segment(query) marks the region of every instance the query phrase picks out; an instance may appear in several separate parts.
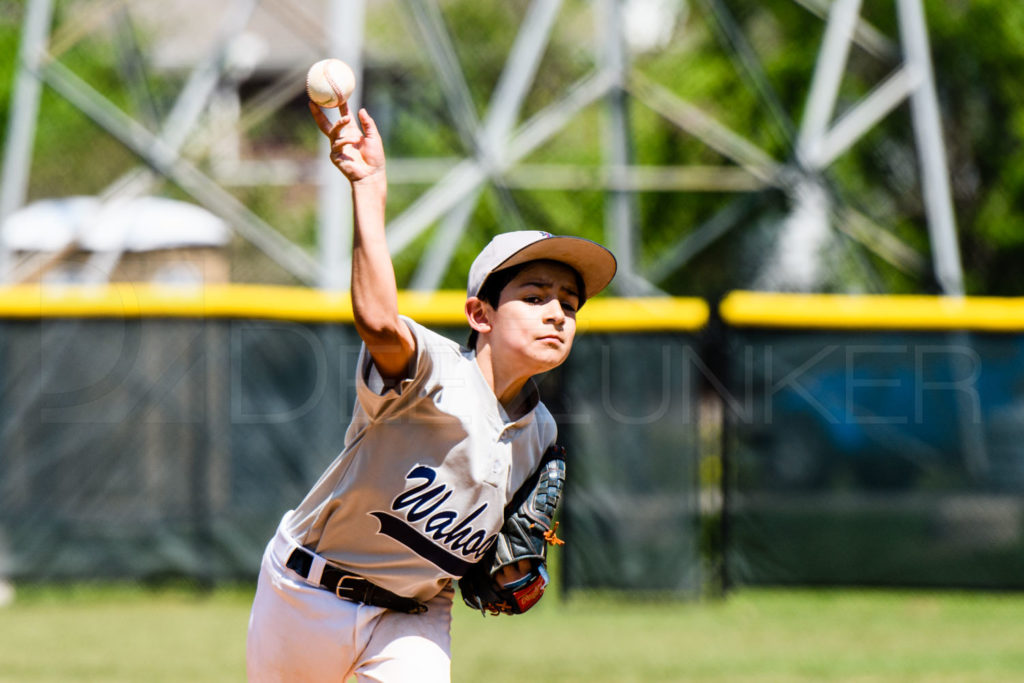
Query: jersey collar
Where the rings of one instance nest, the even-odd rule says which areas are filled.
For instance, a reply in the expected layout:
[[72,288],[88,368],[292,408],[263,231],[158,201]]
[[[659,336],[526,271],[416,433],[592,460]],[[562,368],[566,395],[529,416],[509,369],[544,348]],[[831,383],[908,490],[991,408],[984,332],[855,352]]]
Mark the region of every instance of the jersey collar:
[[532,420],[535,409],[540,402],[539,391],[535,380],[530,378],[516,397],[514,404],[522,406],[522,411],[515,420],[510,417],[485,379],[476,361],[475,350],[461,347],[460,352],[464,359],[473,365],[475,376],[479,381],[485,394],[492,397],[487,406],[493,409],[487,411],[489,416],[495,423],[495,427],[502,429],[512,424],[525,424]]

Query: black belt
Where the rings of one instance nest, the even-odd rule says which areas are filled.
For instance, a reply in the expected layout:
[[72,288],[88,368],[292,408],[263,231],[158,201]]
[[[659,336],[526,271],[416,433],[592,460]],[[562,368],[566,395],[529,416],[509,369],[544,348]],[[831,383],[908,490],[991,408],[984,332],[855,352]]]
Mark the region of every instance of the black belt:
[[[334,593],[340,598],[373,606],[381,607],[410,614],[419,614],[427,611],[427,606],[413,599],[400,596],[376,585],[361,577],[348,573],[327,563],[324,568],[320,581],[321,587]],[[314,558],[313,554],[304,548],[296,547],[289,556],[285,565],[304,578],[308,578]]]

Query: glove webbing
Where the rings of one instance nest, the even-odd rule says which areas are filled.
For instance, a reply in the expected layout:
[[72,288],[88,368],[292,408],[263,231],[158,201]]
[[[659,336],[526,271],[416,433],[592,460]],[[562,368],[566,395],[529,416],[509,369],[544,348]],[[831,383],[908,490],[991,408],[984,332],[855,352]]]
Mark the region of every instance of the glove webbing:
[[[522,484],[504,510],[504,516],[507,520],[515,511],[520,509],[529,497],[537,490],[539,502],[544,505],[549,517],[553,514],[555,505],[557,506],[560,491],[559,480],[564,485],[566,449],[554,443],[544,453],[536,469],[530,477]],[[544,490],[542,497],[538,484],[543,475],[545,483]]]
[[[564,545],[564,541],[558,538],[556,534],[558,523],[552,521],[557,506],[565,483],[565,470],[564,449],[560,447],[553,447],[561,451],[551,455],[546,461],[542,462],[539,472],[539,480],[533,490],[533,496],[522,512],[532,519],[531,530],[539,522],[544,530],[543,535],[544,540],[551,545]],[[545,528],[550,523],[550,528]]]

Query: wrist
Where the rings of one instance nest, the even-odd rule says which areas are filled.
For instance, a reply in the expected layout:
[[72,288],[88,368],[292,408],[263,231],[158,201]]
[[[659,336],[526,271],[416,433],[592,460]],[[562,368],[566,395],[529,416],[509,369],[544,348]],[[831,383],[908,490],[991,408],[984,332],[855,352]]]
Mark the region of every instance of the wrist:
[[377,171],[361,178],[350,182],[354,191],[371,190],[384,190],[387,186],[386,174],[383,168]]

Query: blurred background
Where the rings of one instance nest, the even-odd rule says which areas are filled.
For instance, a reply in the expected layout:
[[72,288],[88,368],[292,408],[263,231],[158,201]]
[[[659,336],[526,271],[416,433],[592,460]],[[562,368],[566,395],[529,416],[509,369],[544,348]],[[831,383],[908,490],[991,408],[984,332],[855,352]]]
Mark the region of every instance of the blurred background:
[[[573,460],[563,520],[569,541],[562,563],[566,587],[697,596],[745,584],[1021,587],[1024,565],[1022,310],[1022,255],[1024,7],[1014,3],[821,0],[518,0],[496,3],[449,0],[302,1],[0,0],[0,107],[3,147],[0,337],[0,573],[13,580],[183,577],[205,585],[256,576],[261,550],[284,510],[295,504],[340,449],[351,406],[357,339],[343,312],[297,313],[309,295],[346,290],[351,229],[347,191],[307,110],[304,81],[308,65],[327,56],[343,58],[358,72],[354,103],[368,108],[384,135],[390,184],[388,232],[400,288],[426,292],[462,289],[471,260],[497,231],[534,228],[591,238],[612,247],[621,265],[609,299],[620,323],[597,306],[570,362],[541,381]],[[144,282],[185,285],[185,313],[114,292],[121,309],[97,312],[87,287]],[[650,302],[670,299],[695,305],[698,314],[674,317]],[[230,304],[210,313],[196,287],[224,292]],[[465,330],[426,311],[424,318],[461,341]],[[799,298],[744,299],[745,293],[797,293]],[[263,312],[242,312],[255,295]]]
[[[956,228],[966,292],[987,295],[1018,294],[1020,145],[1020,10],[1003,2],[932,3],[919,25],[927,52],[919,59],[900,17],[901,3],[801,1],[647,0],[531,3],[375,2],[77,2],[3,2],[2,110],[5,116],[4,217],[42,200],[65,199],[56,209],[85,223],[97,208],[88,202],[72,207],[69,197],[88,196],[110,205],[148,195],[195,203],[227,221],[227,231],[209,227],[181,239],[219,254],[209,279],[345,287],[342,227],[348,216],[320,191],[339,188],[323,166],[319,135],[305,108],[304,73],[310,62],[337,54],[361,71],[356,98],[379,120],[389,156],[390,211],[400,284],[414,288],[461,288],[471,256],[498,230],[529,226],[608,240],[624,262],[618,294],[657,293],[715,298],[734,287],[823,291],[940,292],[944,286],[934,273],[924,187],[942,185],[919,172],[921,155],[936,145],[927,126],[940,122],[944,155],[937,158],[951,200],[937,209],[953,216],[932,219],[941,242]],[[140,252],[153,245],[91,235],[88,227],[34,239],[18,220],[4,229],[9,282],[35,275],[25,258],[77,235],[75,250]],[[940,118],[913,112],[916,95],[922,110],[937,104]]]

